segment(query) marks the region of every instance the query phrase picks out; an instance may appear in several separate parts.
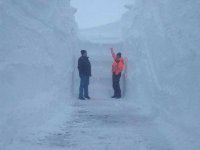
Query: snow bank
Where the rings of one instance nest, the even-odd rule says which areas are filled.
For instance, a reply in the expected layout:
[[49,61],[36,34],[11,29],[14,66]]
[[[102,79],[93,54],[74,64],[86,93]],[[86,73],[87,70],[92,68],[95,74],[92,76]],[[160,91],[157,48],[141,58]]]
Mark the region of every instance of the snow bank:
[[0,110],[1,114],[0,129],[1,136],[0,147],[3,139],[9,143],[10,138],[14,135],[26,126],[30,127],[41,125],[52,115],[70,98],[70,90],[73,68],[72,64],[73,54],[73,50],[77,48],[76,25],[74,18],[75,9],[70,6],[70,0],[49,1],[47,0],[1,0],[0,3],[0,82]]
[[[200,2],[197,0],[188,1],[186,0],[182,1],[178,0],[166,0],[162,1],[156,0],[148,1],[150,0],[136,0],[134,4],[125,6],[129,10],[122,16],[123,28],[124,44],[127,51],[128,61],[128,95],[136,104],[141,105],[144,110],[146,106],[156,107],[162,114],[166,115],[167,120],[171,123],[175,124],[185,132],[194,131],[199,131],[199,126],[200,120],[196,116],[200,113],[199,109],[200,103],[199,99],[200,95],[200,50],[199,52],[200,44],[200,20],[199,22],[200,14]],[[188,133],[193,136],[200,136],[200,132],[194,134]]]

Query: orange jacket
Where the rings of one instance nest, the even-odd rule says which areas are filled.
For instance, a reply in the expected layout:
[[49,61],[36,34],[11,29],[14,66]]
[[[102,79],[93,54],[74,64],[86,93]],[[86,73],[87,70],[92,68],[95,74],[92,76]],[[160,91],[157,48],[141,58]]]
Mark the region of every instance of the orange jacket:
[[112,49],[111,51],[113,59],[112,68],[112,73],[115,73],[117,75],[123,71],[124,65],[124,59],[122,57],[118,58],[117,57],[114,51]]

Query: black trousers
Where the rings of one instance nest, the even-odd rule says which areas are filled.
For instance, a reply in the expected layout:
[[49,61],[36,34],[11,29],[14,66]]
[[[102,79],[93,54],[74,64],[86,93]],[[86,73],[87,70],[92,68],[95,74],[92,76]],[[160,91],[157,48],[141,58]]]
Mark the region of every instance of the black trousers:
[[113,73],[112,78],[114,92],[114,96],[117,97],[121,97],[121,93],[120,84],[121,73],[120,73],[117,75]]

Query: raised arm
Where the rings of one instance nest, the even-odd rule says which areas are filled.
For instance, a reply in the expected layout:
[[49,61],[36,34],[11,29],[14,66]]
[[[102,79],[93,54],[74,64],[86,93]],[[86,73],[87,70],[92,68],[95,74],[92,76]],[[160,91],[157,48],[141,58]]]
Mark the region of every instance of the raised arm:
[[116,55],[113,49],[114,48],[111,48],[111,52],[113,59],[116,59]]

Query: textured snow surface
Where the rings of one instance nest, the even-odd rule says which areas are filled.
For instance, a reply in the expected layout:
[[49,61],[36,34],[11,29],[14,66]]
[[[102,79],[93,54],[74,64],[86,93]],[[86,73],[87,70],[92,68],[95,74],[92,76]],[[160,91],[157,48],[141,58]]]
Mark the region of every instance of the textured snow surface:
[[[72,65],[73,51],[77,48],[76,25],[74,18],[75,9],[70,7],[70,1],[68,0],[51,1],[43,0],[1,0],[0,3],[0,83],[0,136],[0,148],[5,150],[8,145],[12,145],[14,140],[19,135],[23,135],[24,130],[31,130],[35,127],[40,127],[50,120],[59,113],[59,110],[63,110],[66,102],[70,95]],[[65,109],[69,109],[70,114],[70,107],[66,106]],[[19,148],[11,148],[15,150]]]
[[[200,112],[200,91],[200,41],[200,2],[196,0],[162,0],[135,0],[133,4],[126,5],[127,11],[122,17],[120,22],[107,25],[82,31],[81,39],[77,39],[77,27],[74,17],[76,10],[70,6],[70,0],[49,1],[45,0],[0,0],[0,110],[0,149],[5,150],[78,150],[100,150],[104,149],[113,150],[129,149],[134,150],[200,150],[200,120],[198,116]],[[87,49],[92,65],[92,77],[90,81],[90,90],[91,100],[83,101],[77,100],[79,81],[77,69],[77,61],[80,49]],[[123,56],[127,58],[127,70],[126,75],[122,77],[121,86],[124,94],[122,99],[118,100],[109,98],[113,93],[111,79],[111,66],[112,60],[110,52],[110,47],[122,52]]]
[[[200,4],[198,0],[186,1],[172,0],[164,1],[152,0],[154,1],[143,0],[141,1],[135,1],[134,5],[128,7],[128,11],[124,14],[122,18],[124,39],[125,41],[124,47],[127,51],[128,61],[128,93],[127,97],[131,97],[139,107],[152,109],[156,108],[160,111],[162,119],[169,123],[172,127],[177,128],[181,131],[181,136],[175,132],[166,132],[174,144],[178,147],[173,149],[199,149],[199,147],[191,147],[196,144],[200,143],[199,138],[200,134],[199,129],[200,119],[198,118],[200,102],[199,98],[200,96],[200,53],[199,49],[200,45],[200,20],[199,22],[200,12],[199,8]],[[191,140],[193,137],[196,141]]]

